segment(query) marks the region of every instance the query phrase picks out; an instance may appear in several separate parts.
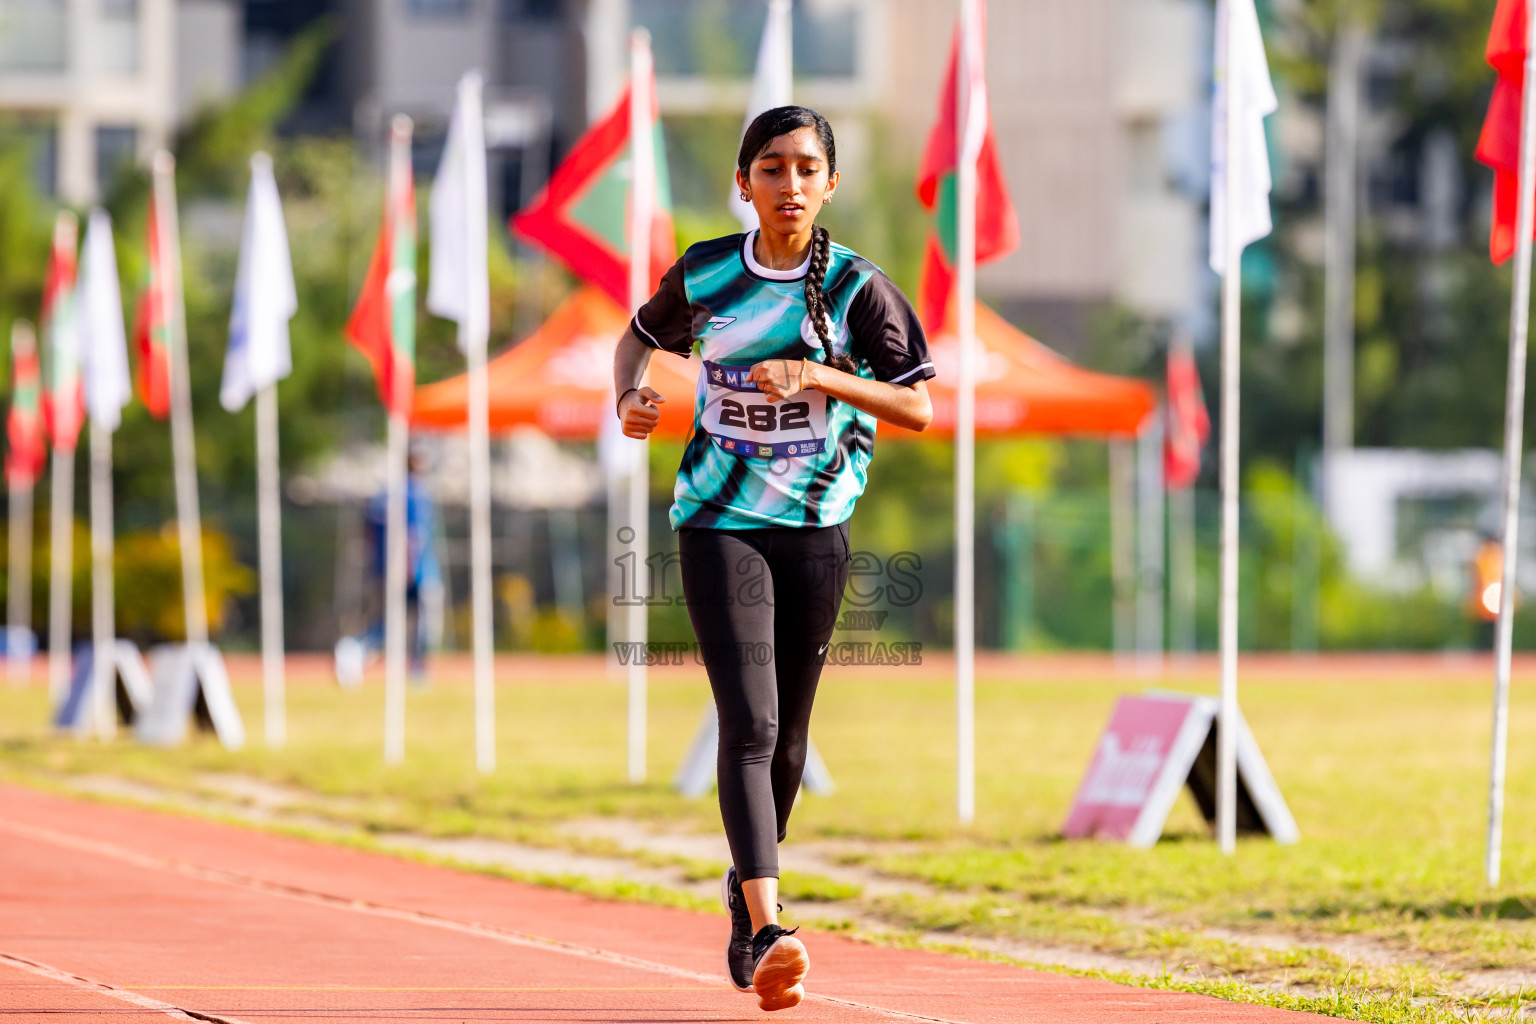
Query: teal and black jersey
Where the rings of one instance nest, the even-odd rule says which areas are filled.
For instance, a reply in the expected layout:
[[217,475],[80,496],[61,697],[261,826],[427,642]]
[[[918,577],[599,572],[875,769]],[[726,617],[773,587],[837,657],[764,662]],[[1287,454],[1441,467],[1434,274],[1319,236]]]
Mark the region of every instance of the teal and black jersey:
[[[697,350],[703,361],[696,394],[694,430],[682,457],[669,520],[673,528],[753,529],[767,527],[824,527],[846,521],[865,486],[876,426],[875,417],[817,391],[808,389],[773,405],[746,377],[752,365],[771,358],[825,360],[825,353],[806,312],[803,290],[809,263],[788,272],[764,268],[753,258],[752,234],[738,234],[695,244],[667,271],[655,295],[639,310],[630,327],[649,346],[686,356]],[[833,243],[823,284],[836,354],[851,354],[861,377],[908,385],[935,375],[923,330],[908,300],[876,266],[844,247]]]

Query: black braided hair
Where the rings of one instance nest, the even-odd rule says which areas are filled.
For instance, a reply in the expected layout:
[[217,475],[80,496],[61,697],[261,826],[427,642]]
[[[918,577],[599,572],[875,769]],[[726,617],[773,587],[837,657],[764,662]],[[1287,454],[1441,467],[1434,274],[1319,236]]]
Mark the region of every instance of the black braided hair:
[[830,235],[827,229],[819,225],[813,225],[810,264],[805,282],[804,293],[808,315],[822,346],[827,364],[848,373],[857,373],[855,361],[848,354],[834,355],[833,344],[829,329],[830,315],[822,288],[830,260]]
[[[802,128],[812,128],[827,158],[828,175],[836,171],[835,141],[829,123],[820,113],[802,106],[781,106],[764,111],[753,120],[744,134],[738,157],[738,168],[745,177],[753,160],[768,149],[774,139]],[[830,261],[830,235],[826,228],[813,224],[810,263],[805,283],[804,296],[808,315],[825,354],[827,364],[849,373],[856,373],[856,363],[847,354],[834,355],[825,298],[822,289]]]

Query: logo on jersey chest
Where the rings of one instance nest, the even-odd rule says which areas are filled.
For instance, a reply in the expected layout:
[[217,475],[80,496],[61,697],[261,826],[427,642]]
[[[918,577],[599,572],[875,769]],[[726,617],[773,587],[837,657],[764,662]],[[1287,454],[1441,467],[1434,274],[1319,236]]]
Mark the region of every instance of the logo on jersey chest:
[[[814,327],[811,317],[808,313],[802,319],[800,327],[800,336],[803,343],[811,349],[819,351],[823,349],[823,344]],[[835,346],[838,340],[838,333],[835,324],[828,313],[823,315],[823,320],[828,336]]]
[[737,317],[717,316],[711,316],[708,321],[709,326],[714,330],[718,331],[736,321]]

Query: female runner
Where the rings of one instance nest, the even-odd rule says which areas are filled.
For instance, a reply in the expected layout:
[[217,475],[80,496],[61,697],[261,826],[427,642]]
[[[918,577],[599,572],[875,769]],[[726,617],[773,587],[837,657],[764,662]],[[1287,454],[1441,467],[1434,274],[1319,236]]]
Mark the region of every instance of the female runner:
[[850,554],[847,522],[865,485],[877,419],[920,431],[932,420],[926,380],[934,375],[922,329],[907,299],[877,267],[831,240],[814,219],[839,184],[833,134],[820,113],[788,105],[766,111],[748,126],[738,157],[737,184],[760,218],[759,230],[695,244],[666,272],[656,293],[636,314],[615,353],[617,409],[625,435],[643,439],[655,428],[664,396],[639,384],[653,347],[686,356],[697,347],[704,361],[697,392],[694,432],[682,455],[669,522],[678,533],[684,594],[714,695],[719,719],[718,791],[733,864],[722,881],[722,897],[733,922],[726,963],[735,987],[756,993],[764,1011],[798,1005],[809,964],[804,945],[778,924],[778,851],[801,780],[813,699],[846,584]]

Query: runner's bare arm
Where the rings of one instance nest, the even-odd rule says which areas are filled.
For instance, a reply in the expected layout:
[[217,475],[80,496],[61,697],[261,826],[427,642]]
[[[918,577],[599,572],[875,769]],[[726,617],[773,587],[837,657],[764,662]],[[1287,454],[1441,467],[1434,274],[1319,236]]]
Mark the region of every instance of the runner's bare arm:
[[623,396],[617,404],[623,435],[642,440],[654,430],[659,420],[659,413],[654,404],[667,401],[664,397],[649,387],[640,387],[639,383],[649,363],[652,350],[637,338],[632,329],[627,329],[616,348],[614,362],[614,374],[615,394]]
[[773,359],[752,366],[750,378],[767,395],[770,403],[781,401],[801,390],[802,371],[804,388],[814,388],[894,425],[917,431],[925,429],[932,420],[932,409],[925,379],[910,385],[900,385],[871,380],[813,361]]

